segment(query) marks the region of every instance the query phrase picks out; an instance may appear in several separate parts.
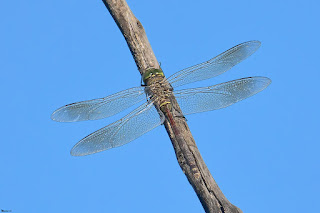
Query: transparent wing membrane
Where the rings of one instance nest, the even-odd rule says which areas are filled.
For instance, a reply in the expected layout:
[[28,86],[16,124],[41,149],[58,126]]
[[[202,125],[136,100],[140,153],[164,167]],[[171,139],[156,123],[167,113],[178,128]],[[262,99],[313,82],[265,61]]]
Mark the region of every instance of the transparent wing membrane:
[[106,97],[92,100],[79,102],[67,105],[62,107],[58,109],[52,114],[51,119],[60,122],[71,122],[89,120],[95,120],[104,118],[109,117],[118,113],[126,109],[135,104],[140,102],[145,99],[146,96],[144,92],[144,87],[134,87],[114,94]]
[[[71,122],[89,120],[96,120],[112,116],[142,101],[147,97],[148,101],[143,104],[121,119],[102,128],[82,139],[71,149],[71,155],[78,156],[82,156],[92,154],[123,145],[132,141],[151,130],[160,125],[165,121],[165,117],[163,113],[157,110],[153,104],[154,100],[164,103],[161,99],[169,97],[171,93],[165,94],[167,90],[159,91],[159,94],[155,92],[153,96],[148,96],[145,92],[149,87],[134,87],[103,98],[69,104],[58,109],[51,115],[52,120],[60,122]],[[271,82],[270,78],[262,77],[250,77],[231,81],[208,87],[197,88],[174,91],[174,94],[184,115],[214,110],[224,108],[249,97],[265,89]],[[250,41],[238,45],[213,58],[208,61],[182,70],[174,74],[167,79],[173,88],[199,81],[212,78],[225,72],[251,55],[260,47],[260,41]],[[158,89],[154,85],[150,89]]]
[[[96,120],[112,116],[145,99],[144,87],[136,87],[134,88],[128,89],[106,97],[87,101],[78,102],[64,106],[58,109],[52,114],[51,118],[56,121],[61,122],[71,122],[89,120]],[[214,77],[228,70],[249,56],[257,50],[260,45],[260,41],[250,41],[238,45],[228,50],[214,58],[208,61],[180,71],[168,78],[169,81],[173,87],[177,87],[194,82],[203,80]]]
[[260,47],[261,43],[258,41],[250,41],[238,45],[230,49],[210,60],[202,63],[182,70],[174,74],[168,78],[168,80],[174,88],[177,87],[194,82],[212,78],[225,72],[232,68],[234,66],[248,57],[252,54]]
[[80,141],[73,147],[71,151],[71,155],[78,156],[88,155],[106,150],[112,148],[116,147],[121,146],[132,141],[163,123],[165,118],[161,111],[159,115],[159,113],[155,108],[152,102],[147,102],[136,109],[126,116],[119,120],[89,135]]
[[262,77],[248,77],[250,78],[245,78],[231,81],[208,87],[196,88],[177,91],[175,92],[175,96],[177,100],[184,115],[208,111],[224,108],[233,104],[249,97],[265,89],[271,82],[270,78]]

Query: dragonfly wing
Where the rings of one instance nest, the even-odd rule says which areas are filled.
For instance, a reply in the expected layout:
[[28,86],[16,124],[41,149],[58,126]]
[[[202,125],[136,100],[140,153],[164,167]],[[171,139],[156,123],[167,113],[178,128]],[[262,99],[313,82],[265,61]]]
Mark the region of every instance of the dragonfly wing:
[[162,112],[158,112],[151,101],[145,103],[129,114],[121,119],[91,134],[86,137],[80,141],[73,147],[71,151],[71,155],[76,156],[82,156],[91,154],[103,151],[112,148],[124,145],[132,141],[151,130],[160,125],[164,122],[165,118]]
[[60,108],[53,112],[51,119],[60,122],[71,122],[89,120],[95,120],[104,118],[109,117],[120,112],[141,101],[145,99],[144,87],[134,87],[114,94],[106,97],[87,101],[85,101],[69,104]]
[[184,115],[208,111],[224,108],[233,104],[249,97],[265,89],[271,82],[270,78],[262,77],[248,77],[250,78],[245,78],[231,81],[208,87],[197,88],[182,90],[175,92],[175,96],[179,104]]
[[250,41],[238,45],[207,61],[191,67],[182,70],[174,74],[167,79],[173,87],[173,88],[177,87],[194,82],[212,78],[221,74],[227,71],[237,64],[244,60],[256,51],[260,47],[261,43],[258,41]]

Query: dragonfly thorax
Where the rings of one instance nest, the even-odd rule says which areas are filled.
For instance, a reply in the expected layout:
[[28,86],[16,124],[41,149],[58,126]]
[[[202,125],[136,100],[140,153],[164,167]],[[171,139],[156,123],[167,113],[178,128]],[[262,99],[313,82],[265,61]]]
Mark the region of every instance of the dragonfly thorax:
[[147,86],[145,89],[145,91],[154,102],[156,106],[160,109],[164,106],[171,103],[170,98],[172,96],[172,92],[173,90],[171,86],[164,76],[164,75],[161,69],[159,70],[155,69],[151,71],[150,71],[147,78],[144,79],[145,82]]

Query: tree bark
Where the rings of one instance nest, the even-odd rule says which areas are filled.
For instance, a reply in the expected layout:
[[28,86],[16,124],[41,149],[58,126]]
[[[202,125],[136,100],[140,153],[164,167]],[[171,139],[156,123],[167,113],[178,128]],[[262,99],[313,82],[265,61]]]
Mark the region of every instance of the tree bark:
[[[230,203],[223,194],[210,173],[200,154],[192,135],[184,117],[173,117],[175,123],[179,132],[179,136],[175,135],[174,130],[169,121],[166,120],[164,124],[174,148],[177,159],[180,166],[197,195],[205,211],[209,213],[241,213],[242,211],[238,208]],[[155,56],[148,40],[144,29],[141,23],[134,15],[127,4],[125,0],[103,0],[103,1],[119,28],[125,38],[131,52],[141,75],[147,70],[151,68],[160,69],[159,64]],[[174,108],[179,109],[178,104],[173,96],[172,104]]]

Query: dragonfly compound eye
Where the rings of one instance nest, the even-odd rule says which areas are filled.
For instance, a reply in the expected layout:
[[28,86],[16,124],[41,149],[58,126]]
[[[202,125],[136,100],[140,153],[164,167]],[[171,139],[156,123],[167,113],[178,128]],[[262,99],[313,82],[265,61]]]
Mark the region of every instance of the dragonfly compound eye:
[[146,85],[146,81],[151,77],[158,76],[164,76],[164,74],[162,70],[160,69],[162,68],[158,69],[153,68],[149,69],[143,74],[142,79],[143,77],[143,81]]

